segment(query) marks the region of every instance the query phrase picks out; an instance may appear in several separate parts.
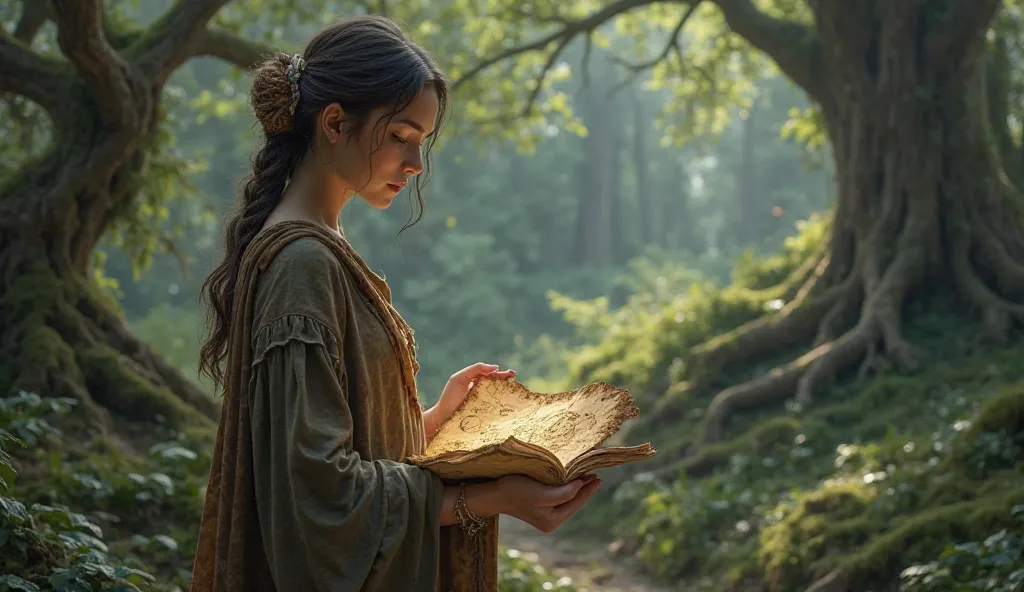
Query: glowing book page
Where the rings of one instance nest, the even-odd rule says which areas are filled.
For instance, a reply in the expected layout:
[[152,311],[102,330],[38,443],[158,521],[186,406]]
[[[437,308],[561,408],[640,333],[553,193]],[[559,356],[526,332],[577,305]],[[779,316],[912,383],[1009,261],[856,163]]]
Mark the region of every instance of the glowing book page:
[[[483,378],[476,384],[460,407],[440,429],[429,445],[424,455],[409,459],[415,464],[428,467],[445,477],[455,478],[490,477],[516,473],[525,474],[546,482],[565,482],[572,461],[591,451],[617,431],[624,420],[638,416],[638,411],[629,392],[606,383],[594,383],[573,391],[553,394],[535,393],[513,379],[504,380]],[[655,454],[649,445],[627,449],[608,448],[605,460],[596,464],[613,466]]]

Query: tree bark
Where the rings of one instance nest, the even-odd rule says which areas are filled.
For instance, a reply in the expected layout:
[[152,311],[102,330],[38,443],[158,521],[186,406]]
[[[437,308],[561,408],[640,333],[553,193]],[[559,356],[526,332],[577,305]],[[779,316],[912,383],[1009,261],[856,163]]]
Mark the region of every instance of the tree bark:
[[[118,417],[180,425],[212,425],[220,410],[217,403],[130,333],[120,315],[117,304],[94,283],[90,263],[94,248],[116,217],[132,206],[158,124],[160,96],[168,74],[191,56],[199,53],[234,56],[245,66],[254,59],[254,46],[206,30],[206,23],[226,0],[203,2],[180,1],[130,44],[108,43],[111,34],[100,0],[52,0],[52,11],[26,12],[15,38],[0,31],[0,92],[17,93],[36,102],[51,115],[53,141],[45,157],[28,163],[0,189],[0,396],[23,390],[50,396],[69,397],[80,401],[85,412],[75,416],[83,429],[105,431]],[[51,17],[57,24],[59,46],[72,68],[32,51],[28,43],[43,22]]]
[[1024,322],[1024,240],[1020,232],[1024,219],[1015,191],[1000,170],[985,117],[984,32],[998,4],[995,0],[969,1],[970,14],[960,12],[968,5],[948,1],[946,11],[962,15],[955,20],[946,13],[935,15],[932,3],[877,0],[851,3],[817,0],[811,2],[822,48],[824,94],[818,96],[833,146],[838,183],[838,201],[828,247],[816,268],[782,310],[692,351],[691,365],[723,368],[767,357],[786,345],[807,348],[792,361],[755,379],[720,391],[707,409],[704,442],[722,438],[729,417],[744,410],[775,404],[793,396],[804,404],[840,374],[857,370],[862,375],[890,365],[907,372],[917,368],[924,354],[903,335],[905,304],[913,299],[939,293],[954,293],[967,308],[980,315],[987,336],[1002,340],[1013,326]]

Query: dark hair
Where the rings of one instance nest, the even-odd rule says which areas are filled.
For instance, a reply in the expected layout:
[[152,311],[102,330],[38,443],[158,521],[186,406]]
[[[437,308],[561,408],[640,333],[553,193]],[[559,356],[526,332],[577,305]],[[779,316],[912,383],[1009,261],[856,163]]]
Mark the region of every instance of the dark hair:
[[311,39],[304,51],[296,98],[289,77],[296,65],[293,56],[279,54],[266,61],[254,72],[251,95],[253,109],[266,134],[266,143],[255,156],[253,173],[245,182],[240,202],[226,221],[226,248],[223,259],[204,281],[202,296],[208,301],[207,322],[209,334],[200,351],[200,370],[219,384],[223,384],[229,327],[233,312],[235,287],[243,254],[281,199],[288,181],[298,165],[312,148],[319,113],[326,106],[336,102],[344,109],[351,134],[356,134],[365,126],[371,113],[380,108],[388,110],[375,124],[375,130],[387,125],[395,114],[407,107],[426,86],[432,86],[439,98],[437,130],[426,142],[424,155],[426,176],[418,175],[412,185],[416,198],[417,212],[401,230],[407,229],[422,218],[424,206],[422,189],[430,173],[430,153],[445,117],[448,99],[448,85],[444,75],[429,54],[408,39],[396,24],[382,16],[362,16],[342,20],[326,28]]

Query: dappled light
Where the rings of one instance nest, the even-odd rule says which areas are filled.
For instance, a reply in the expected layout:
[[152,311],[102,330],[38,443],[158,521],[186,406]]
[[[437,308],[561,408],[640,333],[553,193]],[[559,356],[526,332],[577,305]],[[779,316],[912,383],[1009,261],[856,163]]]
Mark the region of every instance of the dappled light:
[[[365,511],[316,496],[273,503],[325,503],[317,537],[359,513],[389,526],[378,556],[359,557],[346,534],[302,556],[310,568],[295,571],[334,590],[342,577],[399,578],[391,562],[410,564],[460,592],[801,592],[1008,592],[1024,590],[1024,8],[1022,0],[823,1],[819,0],[373,0],[49,0],[13,0],[0,6],[0,580],[0,591],[187,590],[203,575],[200,527],[211,504],[237,494],[219,469],[226,439],[241,447],[238,491],[250,491],[258,452],[277,447],[231,430],[284,438],[296,458],[328,442],[313,471],[280,464],[273,491],[357,491]],[[368,43],[348,79],[307,41],[347,17],[379,14],[402,29],[399,57]],[[366,55],[382,65],[387,97],[403,115],[360,128],[360,104],[310,111],[309,98],[368,83]],[[299,221],[278,233],[333,246],[316,267],[283,246],[252,238],[271,220]],[[228,382],[201,373],[217,318],[252,325],[258,310],[286,311],[256,327],[223,326]],[[213,306],[199,295],[215,268],[226,282]],[[267,548],[304,548],[266,523]],[[254,111],[252,75],[259,65],[269,92]],[[309,424],[279,430],[270,403]],[[293,264],[271,276],[272,261],[289,253]],[[357,191],[347,169],[371,177]],[[256,166],[256,191],[240,191]],[[418,581],[408,590],[434,590],[435,582]],[[274,112],[271,128],[255,115]]]

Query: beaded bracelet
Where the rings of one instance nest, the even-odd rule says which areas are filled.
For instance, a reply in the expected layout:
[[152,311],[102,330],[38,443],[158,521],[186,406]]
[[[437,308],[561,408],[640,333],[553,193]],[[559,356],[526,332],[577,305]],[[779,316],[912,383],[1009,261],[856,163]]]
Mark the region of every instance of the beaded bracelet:
[[460,495],[454,507],[454,513],[462,528],[471,536],[475,536],[486,524],[486,520],[473,514],[468,507],[465,492],[465,484],[460,484]]

